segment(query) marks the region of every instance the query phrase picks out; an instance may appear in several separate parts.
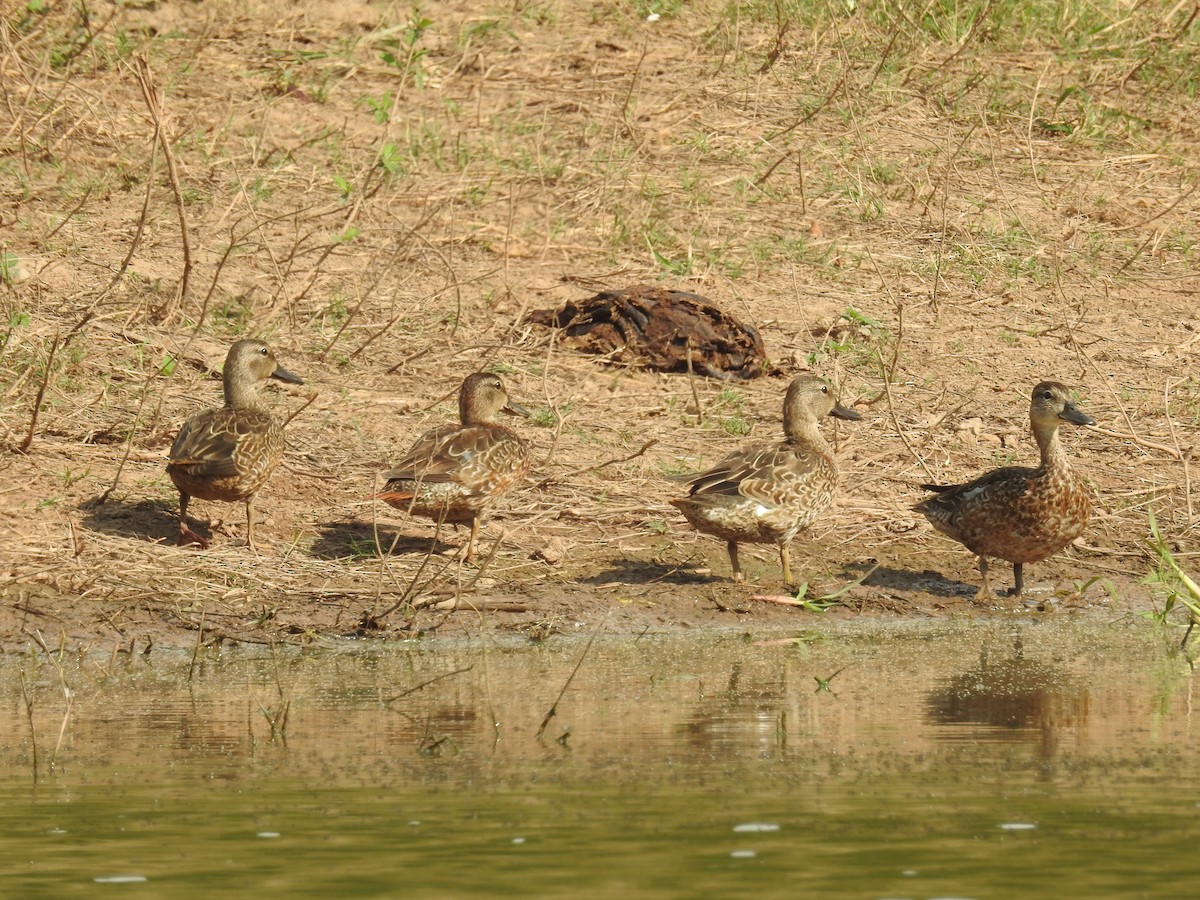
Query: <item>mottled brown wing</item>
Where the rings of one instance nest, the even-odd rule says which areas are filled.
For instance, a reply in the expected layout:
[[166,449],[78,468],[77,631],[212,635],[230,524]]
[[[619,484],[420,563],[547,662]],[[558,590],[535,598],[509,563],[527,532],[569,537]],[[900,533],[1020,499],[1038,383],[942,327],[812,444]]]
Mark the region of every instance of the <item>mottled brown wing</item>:
[[398,480],[431,483],[461,481],[476,472],[500,465],[507,466],[502,458],[507,454],[510,443],[523,454],[523,446],[519,440],[505,429],[492,425],[468,426],[445,426],[431,431],[422,436],[402,461],[384,476],[389,482]]
[[798,452],[793,445],[786,443],[749,448],[729,455],[705,472],[692,479],[689,495],[693,497],[708,495],[741,495],[752,499],[771,501],[777,494],[781,484],[800,484],[811,479],[826,461],[818,454]]
[[937,492],[919,503],[914,507],[921,512],[943,521],[950,521],[961,509],[984,507],[998,501],[1009,503],[1014,501],[1028,490],[1030,478],[1036,475],[1036,471],[1025,467],[1010,466],[993,470],[967,483],[952,486],[922,485],[925,489]]
[[250,449],[247,442],[261,436],[265,439],[272,429],[273,421],[269,413],[245,409],[237,411],[223,409],[206,411],[186,420],[169,452],[169,466],[185,467],[190,474],[200,476],[232,476],[240,473],[239,456]]

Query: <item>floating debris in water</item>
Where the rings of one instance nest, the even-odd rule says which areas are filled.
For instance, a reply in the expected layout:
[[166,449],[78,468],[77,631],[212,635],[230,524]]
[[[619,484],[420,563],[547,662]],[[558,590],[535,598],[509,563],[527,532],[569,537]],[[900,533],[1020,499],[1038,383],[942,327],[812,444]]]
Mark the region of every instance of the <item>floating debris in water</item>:
[[734,826],[733,831],[738,833],[755,832],[774,832],[780,830],[780,825],[772,823],[745,823]]

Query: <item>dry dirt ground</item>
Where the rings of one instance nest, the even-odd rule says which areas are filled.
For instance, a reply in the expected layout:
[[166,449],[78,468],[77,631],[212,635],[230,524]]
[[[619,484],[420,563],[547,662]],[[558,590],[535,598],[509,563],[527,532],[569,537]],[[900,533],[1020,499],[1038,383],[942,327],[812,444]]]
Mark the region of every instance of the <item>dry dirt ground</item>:
[[[1147,541],[1151,508],[1185,568],[1195,560],[1192,476],[1198,421],[1196,231],[1200,153],[1195,10],[1186,5],[978,3],[953,5],[624,2],[461,3],[267,2],[7,3],[0,4],[0,336],[0,645],[132,649],[207,641],[289,642],[517,628],[539,636],[570,630],[817,623],[834,616],[916,617],[1100,610],[1112,617],[1161,607]],[[776,438],[787,375],[808,368],[831,378],[864,420],[832,426],[842,472],[839,504],[793,544],[793,564],[817,599],[853,583],[824,614],[752,599],[782,592],[773,548],[744,551],[749,585],[732,585],[722,544],[692,532],[668,501],[680,491],[666,476],[702,467],[745,442]],[[1027,427],[1028,391],[1044,377],[1068,382],[1099,426],[1063,429],[1069,453],[1096,493],[1091,526],[1073,548],[1027,571],[1030,598],[974,605],[975,560],[910,511],[923,481],[960,481],[992,466],[1037,458]],[[219,369],[229,342],[247,334],[266,338],[305,385],[269,390],[277,413],[291,419],[285,461],[258,497],[259,553],[241,546],[241,507],[197,503],[194,512],[226,519],[207,550],[175,546],[177,497],[164,472],[165,453],[185,416],[220,401]],[[498,506],[485,530],[480,565],[457,562],[465,532],[442,534],[371,499],[381,474],[423,430],[452,418],[457,383],[476,369],[497,370],[535,419],[517,424],[535,452],[532,476]],[[758,328],[781,375],[731,383],[642,370],[576,354],[522,319],[525,312],[641,281],[699,292]],[[995,564],[998,587],[1011,584],[1010,567]]]

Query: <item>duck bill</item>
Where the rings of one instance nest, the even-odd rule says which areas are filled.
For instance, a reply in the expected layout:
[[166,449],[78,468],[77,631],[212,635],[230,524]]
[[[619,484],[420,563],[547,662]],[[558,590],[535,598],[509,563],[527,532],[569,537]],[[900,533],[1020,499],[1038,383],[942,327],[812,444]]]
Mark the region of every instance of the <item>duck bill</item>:
[[277,366],[275,370],[270,377],[287,383],[298,384],[304,384],[303,379],[291,372],[285,369],[281,366]]
[[523,406],[510,400],[501,410],[510,415],[518,416],[528,418],[532,417],[530,411]]
[[831,415],[841,419],[853,421],[860,421],[862,418],[860,414],[854,410],[843,405],[840,402],[835,404],[833,408],[830,412]]
[[1059,415],[1059,418],[1072,423],[1082,425],[1095,425],[1096,423],[1093,418],[1084,413],[1072,404],[1068,404]]

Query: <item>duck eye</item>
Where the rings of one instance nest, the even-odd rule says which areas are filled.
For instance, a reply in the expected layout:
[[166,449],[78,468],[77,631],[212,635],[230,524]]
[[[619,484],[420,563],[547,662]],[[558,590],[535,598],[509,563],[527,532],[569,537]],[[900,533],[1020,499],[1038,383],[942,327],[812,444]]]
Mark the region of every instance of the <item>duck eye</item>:
[[261,347],[259,351],[262,356],[266,357],[269,353],[268,348],[265,347]]
[[1049,400],[1053,399],[1053,395],[1051,391],[1048,390],[1043,392],[1042,396],[1044,400]]
[[821,391],[823,394],[827,394],[829,390],[827,385],[822,385],[821,387]]

